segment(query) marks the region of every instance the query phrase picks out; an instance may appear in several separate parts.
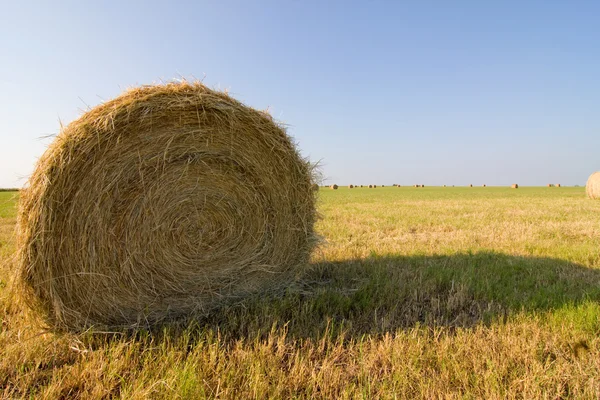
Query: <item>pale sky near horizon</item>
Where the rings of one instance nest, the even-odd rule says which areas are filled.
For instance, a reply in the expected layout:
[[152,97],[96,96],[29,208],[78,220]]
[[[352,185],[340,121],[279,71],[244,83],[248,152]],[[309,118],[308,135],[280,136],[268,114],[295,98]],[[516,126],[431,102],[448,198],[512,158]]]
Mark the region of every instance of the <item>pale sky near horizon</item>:
[[584,184],[589,175],[600,168],[600,1],[507,1],[503,2],[455,1],[392,2],[380,1],[276,1],[138,2],[33,2],[3,2],[0,22],[0,187],[21,187],[51,139],[39,139],[59,132],[59,120],[66,124],[87,108],[119,94],[125,87],[181,77],[203,79],[208,86],[224,89],[253,108],[270,109],[275,118],[285,123],[305,156],[321,161],[326,183],[458,185],[476,184],[501,185]]

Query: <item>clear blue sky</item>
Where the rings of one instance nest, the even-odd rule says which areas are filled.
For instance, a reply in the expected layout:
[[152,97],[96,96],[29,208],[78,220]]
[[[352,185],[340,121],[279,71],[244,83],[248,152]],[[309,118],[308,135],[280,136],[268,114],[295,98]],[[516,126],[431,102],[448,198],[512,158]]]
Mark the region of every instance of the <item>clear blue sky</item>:
[[66,124],[87,107],[118,95],[124,87],[180,77],[201,77],[208,86],[229,89],[234,96],[257,109],[269,108],[276,118],[290,125],[289,130],[306,156],[323,162],[322,170],[328,182],[342,184],[440,184],[538,185],[556,181],[566,185],[584,184],[589,174],[600,168],[600,2],[594,1],[443,1],[429,2],[339,1],[214,1],[202,2],[38,2],[21,1],[3,2],[0,26],[0,187],[21,186],[50,140],[39,137],[58,133],[60,119]]

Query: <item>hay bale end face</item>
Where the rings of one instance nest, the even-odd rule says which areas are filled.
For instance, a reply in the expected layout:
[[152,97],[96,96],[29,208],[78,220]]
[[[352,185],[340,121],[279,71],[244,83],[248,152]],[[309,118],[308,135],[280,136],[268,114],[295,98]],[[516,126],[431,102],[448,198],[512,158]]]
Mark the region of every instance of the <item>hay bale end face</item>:
[[519,185],[517,184],[513,184],[512,183],[511,188],[515,189],[519,188]]
[[561,186],[560,182],[559,184],[555,184],[555,187],[561,187]]
[[554,185],[551,184],[547,184],[547,187],[551,187]]
[[20,291],[53,329],[79,331],[91,328],[133,329],[206,314],[227,302],[258,291],[271,290],[286,284],[306,266],[311,252],[317,241],[313,228],[316,217],[313,167],[302,158],[289,136],[268,114],[250,108],[223,93],[212,90],[199,83],[184,82],[135,88],[88,111],[63,129],[41,158],[21,197],[18,219],[18,281]]
[[591,199],[600,199],[600,171],[593,173],[588,179],[586,185],[586,192],[587,196]]
[[334,184],[330,186],[330,189],[335,190],[339,189],[338,188],[338,185],[336,184]]
[[349,189],[353,189],[354,187],[351,183],[348,187]]

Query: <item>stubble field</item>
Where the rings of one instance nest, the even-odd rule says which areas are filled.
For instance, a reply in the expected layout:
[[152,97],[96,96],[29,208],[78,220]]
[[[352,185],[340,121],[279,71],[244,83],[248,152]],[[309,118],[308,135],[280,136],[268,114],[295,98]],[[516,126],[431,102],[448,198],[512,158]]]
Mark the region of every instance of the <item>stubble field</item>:
[[0,395],[7,398],[360,398],[600,398],[600,201],[586,200],[583,188],[485,188],[397,187],[341,189],[320,189],[318,208],[323,217],[316,226],[323,240],[306,271],[282,293],[254,296],[184,328],[175,326],[152,332],[70,335],[43,331],[11,289],[11,262],[15,250],[16,192],[0,192]]

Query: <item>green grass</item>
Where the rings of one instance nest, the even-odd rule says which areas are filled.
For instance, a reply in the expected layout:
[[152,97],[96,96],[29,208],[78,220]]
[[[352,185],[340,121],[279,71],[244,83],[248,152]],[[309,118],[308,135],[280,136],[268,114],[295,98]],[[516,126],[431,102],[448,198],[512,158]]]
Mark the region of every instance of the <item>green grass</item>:
[[323,216],[316,226],[324,241],[304,274],[283,293],[255,296],[185,328],[167,327],[159,332],[130,335],[59,335],[41,331],[23,304],[11,295],[9,280],[14,243],[15,193],[0,193],[0,306],[0,392],[4,397],[173,398],[600,398],[600,201],[586,200],[583,188],[438,188],[386,188],[320,189],[319,209]]

